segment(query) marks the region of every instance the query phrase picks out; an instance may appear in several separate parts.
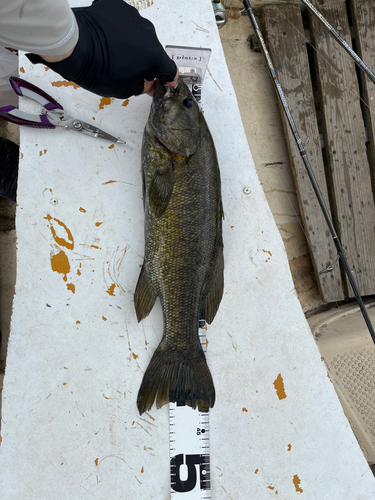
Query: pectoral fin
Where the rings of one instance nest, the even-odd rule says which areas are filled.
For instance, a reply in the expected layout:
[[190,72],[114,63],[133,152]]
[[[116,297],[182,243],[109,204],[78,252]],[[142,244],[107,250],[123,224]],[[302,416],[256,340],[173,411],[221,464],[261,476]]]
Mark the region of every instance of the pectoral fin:
[[224,283],[224,266],[223,247],[219,246],[218,252],[215,264],[206,286],[202,301],[201,310],[202,317],[210,324],[213,320],[216,314],[220,304],[223,293]]
[[141,270],[137,284],[134,296],[134,301],[136,312],[138,322],[148,316],[152,309],[156,300],[156,296],[153,292],[148,279],[147,274],[145,270],[145,263],[144,263]]
[[174,182],[172,161],[169,160],[165,165],[160,166],[156,169],[150,184],[149,191],[149,201],[153,211],[157,216],[161,216],[166,210],[172,195]]

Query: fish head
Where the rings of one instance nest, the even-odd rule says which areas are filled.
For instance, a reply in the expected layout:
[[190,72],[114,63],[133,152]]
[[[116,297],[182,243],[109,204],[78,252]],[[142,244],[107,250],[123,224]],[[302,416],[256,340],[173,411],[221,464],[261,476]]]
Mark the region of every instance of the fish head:
[[172,154],[188,157],[195,153],[201,145],[200,115],[200,110],[198,104],[187,86],[184,82],[179,82],[175,88],[165,84],[157,80],[150,115],[150,125],[158,141]]

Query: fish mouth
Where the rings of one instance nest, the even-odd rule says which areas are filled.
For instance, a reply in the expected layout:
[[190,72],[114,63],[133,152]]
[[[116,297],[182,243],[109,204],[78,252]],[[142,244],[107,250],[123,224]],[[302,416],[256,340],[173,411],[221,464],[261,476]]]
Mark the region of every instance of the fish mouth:
[[173,97],[176,93],[176,88],[174,87],[168,86],[170,85],[165,84],[165,92],[164,97],[168,98]]
[[164,97],[168,98],[173,97],[177,94],[178,94],[179,88],[181,86],[181,82],[177,82],[179,83],[174,87],[173,87],[166,83],[164,84],[165,92]]

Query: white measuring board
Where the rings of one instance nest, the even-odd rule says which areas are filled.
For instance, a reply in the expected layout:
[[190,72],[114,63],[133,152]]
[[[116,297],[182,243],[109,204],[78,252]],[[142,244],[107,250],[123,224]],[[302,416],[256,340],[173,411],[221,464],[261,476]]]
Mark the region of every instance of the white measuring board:
[[[171,499],[200,500],[211,499],[209,429],[209,413],[203,413],[186,406],[179,406],[175,403],[169,403],[170,425],[170,465],[171,487]],[[199,320],[199,336],[203,350],[206,352],[206,339],[205,320]]]

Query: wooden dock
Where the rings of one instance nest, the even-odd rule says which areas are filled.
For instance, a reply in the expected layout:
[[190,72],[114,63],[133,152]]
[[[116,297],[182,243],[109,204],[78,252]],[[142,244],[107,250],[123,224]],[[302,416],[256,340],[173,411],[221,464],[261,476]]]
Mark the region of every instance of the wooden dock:
[[[317,18],[295,3],[265,6],[262,10],[262,18],[266,39],[274,66],[324,199],[331,213],[334,224],[362,296],[375,295],[375,206],[374,202],[375,174],[375,98],[374,85],[367,76],[356,70],[355,63]],[[297,191],[300,209],[318,284],[323,298],[327,302],[353,297],[353,292],[339,263],[336,250],[312,188],[303,163],[286,119],[283,114],[283,119]],[[375,65],[375,13],[366,0],[352,0],[348,3],[343,0],[314,0],[314,5],[349,45],[354,47],[367,65],[374,71]],[[332,265],[332,270],[321,274]]]

